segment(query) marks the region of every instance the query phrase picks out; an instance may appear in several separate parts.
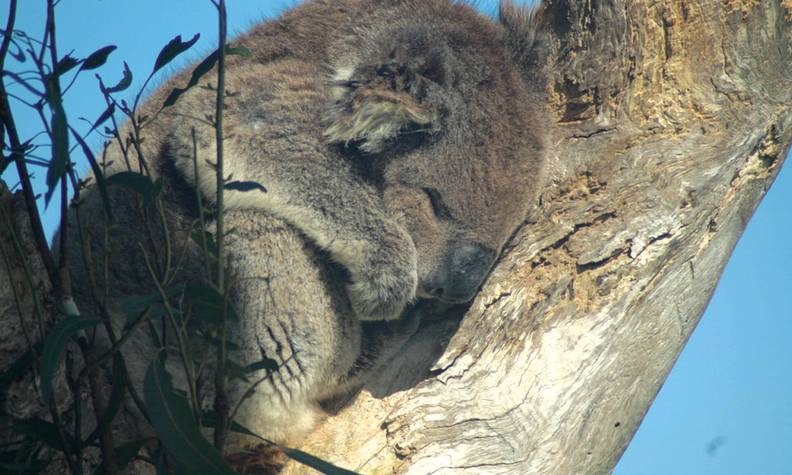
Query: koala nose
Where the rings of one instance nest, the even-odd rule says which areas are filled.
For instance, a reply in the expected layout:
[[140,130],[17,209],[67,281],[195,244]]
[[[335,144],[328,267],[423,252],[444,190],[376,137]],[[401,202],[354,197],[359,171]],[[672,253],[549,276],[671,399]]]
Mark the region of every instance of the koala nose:
[[450,246],[450,250],[446,255],[441,266],[424,285],[426,293],[447,303],[463,303],[472,299],[495,261],[496,251],[476,243],[466,243]]

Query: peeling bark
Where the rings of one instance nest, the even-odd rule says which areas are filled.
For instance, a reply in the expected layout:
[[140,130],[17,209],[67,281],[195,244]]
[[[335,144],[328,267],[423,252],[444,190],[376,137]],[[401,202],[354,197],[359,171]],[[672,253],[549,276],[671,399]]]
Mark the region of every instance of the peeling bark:
[[[604,2],[546,2],[552,28],[550,98],[555,120],[551,126],[552,171],[538,211],[514,238],[475,301],[455,319],[428,321],[376,381],[371,381],[352,404],[329,419],[301,448],[361,473],[608,473],[615,466],[704,310],[732,250],[752,214],[779,171],[792,137],[792,5],[784,1],[612,1]],[[287,473],[303,473],[304,468],[290,464]]]

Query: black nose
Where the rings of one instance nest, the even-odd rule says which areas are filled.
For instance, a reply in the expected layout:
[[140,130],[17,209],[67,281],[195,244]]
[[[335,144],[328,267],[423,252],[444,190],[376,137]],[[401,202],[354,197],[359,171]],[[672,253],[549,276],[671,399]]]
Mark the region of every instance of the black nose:
[[462,243],[451,246],[440,267],[436,269],[423,285],[426,292],[436,298],[449,303],[459,303],[466,302],[472,299],[495,261],[496,251],[477,243]]

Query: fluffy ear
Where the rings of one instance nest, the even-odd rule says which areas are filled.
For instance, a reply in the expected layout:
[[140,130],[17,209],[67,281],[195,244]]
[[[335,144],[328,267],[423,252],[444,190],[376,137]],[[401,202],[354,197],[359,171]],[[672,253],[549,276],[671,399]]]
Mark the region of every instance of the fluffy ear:
[[546,59],[547,51],[545,32],[542,26],[547,22],[545,2],[535,7],[522,6],[515,4],[514,0],[501,0],[499,6],[499,21],[504,26],[506,45],[512,56],[515,65],[522,70],[523,74],[531,77],[540,73]]
[[328,125],[324,133],[328,141],[343,144],[355,143],[363,152],[372,153],[380,152],[387,141],[396,137],[403,131],[421,129],[431,130],[438,120],[438,110],[426,97],[425,92],[430,83],[438,84],[443,81],[443,65],[441,56],[423,54],[418,57],[411,57],[406,48],[400,46],[393,49],[384,61],[379,61],[354,67],[337,69],[333,84],[337,89],[336,100],[330,107],[327,116]]

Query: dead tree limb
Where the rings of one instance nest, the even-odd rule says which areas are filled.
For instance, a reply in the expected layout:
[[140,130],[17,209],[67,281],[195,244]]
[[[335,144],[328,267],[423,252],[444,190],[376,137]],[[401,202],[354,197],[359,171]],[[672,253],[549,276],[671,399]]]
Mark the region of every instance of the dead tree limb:
[[362,473],[608,473],[616,464],[704,310],[734,246],[755,209],[780,169],[792,137],[792,1],[549,1],[551,65],[550,99],[555,121],[550,125],[553,168],[538,212],[518,234],[459,325],[447,319],[426,324],[397,360],[361,393],[354,403],[326,422],[302,449]]

